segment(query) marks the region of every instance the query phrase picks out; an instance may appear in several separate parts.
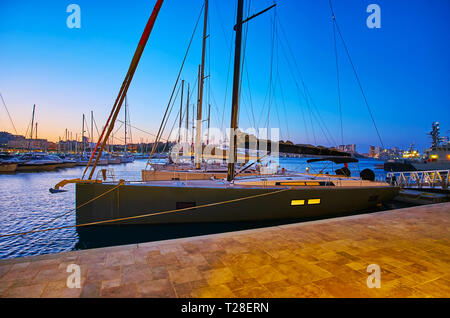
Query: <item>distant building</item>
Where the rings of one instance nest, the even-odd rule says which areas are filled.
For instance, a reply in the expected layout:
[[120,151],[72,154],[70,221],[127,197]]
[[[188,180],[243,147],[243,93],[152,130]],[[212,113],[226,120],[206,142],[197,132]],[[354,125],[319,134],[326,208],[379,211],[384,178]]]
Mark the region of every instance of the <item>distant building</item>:
[[14,139],[14,135],[11,134],[7,132],[0,132],[0,147],[7,147],[9,141]]
[[383,150],[381,147],[377,146],[369,146],[369,157],[374,158],[380,158],[380,157],[382,154],[387,152],[389,150]]
[[340,145],[338,148],[339,150],[349,153],[355,154],[356,152],[356,146],[355,144],[351,144],[349,145]]
[[7,146],[9,148],[21,150],[38,150],[47,151],[48,145],[48,141],[45,139],[28,139],[23,136],[19,136],[15,135],[13,139],[8,141]]

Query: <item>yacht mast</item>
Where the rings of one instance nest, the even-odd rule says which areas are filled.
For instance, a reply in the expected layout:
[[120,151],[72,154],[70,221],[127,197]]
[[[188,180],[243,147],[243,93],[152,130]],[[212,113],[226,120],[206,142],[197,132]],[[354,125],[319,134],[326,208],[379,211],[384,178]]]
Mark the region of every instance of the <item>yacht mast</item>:
[[208,128],[207,133],[207,145],[209,145],[210,129],[210,116],[211,104],[209,104],[208,107],[208,117],[207,124],[208,122],[207,130]]
[[28,146],[28,150],[30,150],[31,146],[31,144],[33,137],[34,121],[35,109],[35,105],[33,105],[32,118],[31,124],[30,141]]
[[31,134],[30,138],[32,141],[33,137],[34,121],[35,111],[35,105],[33,105],[32,117],[31,128]]
[[200,167],[202,156],[202,142],[201,138],[202,122],[202,110],[204,78],[205,60],[205,53],[207,33],[207,28],[208,8],[209,0],[205,0],[204,23],[203,33],[202,54],[202,59],[200,71],[199,82],[199,93],[197,109],[197,118],[195,148],[194,150],[195,154],[195,159],[196,169],[200,169]]
[[186,111],[186,143],[190,142],[189,141],[188,137],[189,138],[188,134],[189,130],[189,105],[190,89],[190,85],[188,82],[188,92],[187,96]]
[[184,83],[186,81],[182,80],[181,94],[180,109],[179,126],[178,141],[178,145],[181,141],[181,128],[182,124],[183,108]]
[[85,116],[86,115],[82,114],[82,132],[81,137],[82,149],[82,153],[84,153],[84,135],[85,127],[84,129]]
[[234,71],[233,85],[232,104],[232,109],[230,131],[230,143],[228,161],[228,167],[227,180],[232,181],[235,176],[235,162],[237,155],[237,151],[236,144],[237,140],[236,136],[235,131],[238,125],[237,120],[238,115],[239,99],[239,87],[240,75],[241,57],[242,35],[243,6],[243,0],[238,0],[237,11],[236,31],[235,48]]
[[127,151],[127,105],[128,107],[127,100],[127,94],[125,97],[125,123],[124,127],[125,125],[124,142],[124,155]]
[[238,0],[237,11],[237,21],[234,28],[236,32],[235,47],[234,72],[233,84],[232,105],[230,140],[230,144],[228,158],[228,166],[227,181],[232,181],[235,176],[235,162],[237,159],[237,140],[236,131],[238,127],[239,98],[240,88],[240,73],[241,61],[242,39],[242,28],[243,24],[268,11],[276,6],[275,4],[243,20],[243,0]]
[[96,141],[94,141],[93,128],[93,111],[91,111],[91,144],[89,148],[91,150],[92,150],[94,142]]

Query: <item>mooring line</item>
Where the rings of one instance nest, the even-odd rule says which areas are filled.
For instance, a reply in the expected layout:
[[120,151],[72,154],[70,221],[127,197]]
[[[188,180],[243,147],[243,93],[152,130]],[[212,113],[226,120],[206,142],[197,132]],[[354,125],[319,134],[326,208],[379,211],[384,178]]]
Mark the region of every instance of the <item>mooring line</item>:
[[[26,232],[18,233],[6,234],[0,235],[0,238],[5,237],[9,237],[49,231],[63,229],[72,228],[83,227],[102,224],[141,218],[173,213],[180,212],[184,212],[190,210],[198,209],[232,203],[262,197],[276,194],[284,192],[291,188],[285,188],[280,190],[270,192],[246,197],[219,202],[184,208],[152,213],[130,217],[120,218],[110,220],[98,221],[89,223],[73,225],[45,229],[39,230],[31,230]],[[120,186],[119,184],[118,186],[108,191],[110,192],[114,190]],[[84,204],[85,206],[89,201]],[[98,197],[91,200],[97,199]],[[103,196],[106,192],[102,194]]]

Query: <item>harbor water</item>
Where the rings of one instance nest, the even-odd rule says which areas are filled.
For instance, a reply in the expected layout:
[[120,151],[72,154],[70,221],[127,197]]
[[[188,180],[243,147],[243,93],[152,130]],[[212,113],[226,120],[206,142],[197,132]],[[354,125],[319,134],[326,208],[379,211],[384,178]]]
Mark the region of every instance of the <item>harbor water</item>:
[[[70,179],[79,178],[82,174],[84,167],[75,167],[47,172],[6,174],[0,176],[0,235],[25,232],[36,229],[55,228],[75,225],[75,185],[65,186],[67,192],[52,194],[48,190],[63,179]],[[113,235],[103,230],[97,230],[97,240],[86,242],[80,241],[76,228],[72,227],[17,236],[0,237],[0,259],[54,253],[72,250],[105,246],[200,235],[264,226],[273,225],[272,221],[271,224],[222,224],[154,226],[130,230],[125,227],[118,228]],[[339,166],[330,164],[318,163],[307,165],[305,158],[280,158],[280,166],[290,171],[304,172],[307,166],[311,167],[310,173],[327,172],[332,173]],[[114,169],[116,179],[123,179],[131,181],[141,180],[141,170],[145,168],[147,160],[137,160],[132,163],[115,165],[106,167]],[[377,180],[383,180],[387,174],[382,170],[375,168],[375,164],[380,164],[380,161],[369,159],[361,159],[357,165],[349,164],[352,175],[359,176],[359,172],[367,168],[371,169],[375,172]],[[147,213],[152,211],[142,211]]]

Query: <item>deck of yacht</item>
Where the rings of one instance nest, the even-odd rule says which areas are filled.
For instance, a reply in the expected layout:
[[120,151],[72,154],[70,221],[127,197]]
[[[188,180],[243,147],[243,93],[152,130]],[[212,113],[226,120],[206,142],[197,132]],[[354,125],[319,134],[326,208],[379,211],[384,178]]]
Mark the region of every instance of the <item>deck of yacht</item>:
[[[354,216],[206,236],[88,250],[82,250],[49,255],[4,260],[0,260],[0,297],[243,297],[450,297],[450,291],[450,203],[439,204]],[[70,289],[65,285],[69,274],[66,270],[69,264],[78,264],[81,269],[81,288]],[[370,264],[377,264],[381,270],[381,288],[368,288],[367,283],[368,274],[367,269]]]
[[170,186],[184,187],[217,188],[257,188],[278,189],[281,187],[291,188],[306,187],[322,187],[326,186],[357,187],[385,187],[389,186],[387,183],[374,181],[363,180],[356,177],[349,177],[329,175],[297,174],[292,175],[242,176],[236,179],[232,184],[222,179],[187,180],[180,179],[178,180],[160,180],[125,183],[127,184],[145,186],[159,186],[163,187]]

